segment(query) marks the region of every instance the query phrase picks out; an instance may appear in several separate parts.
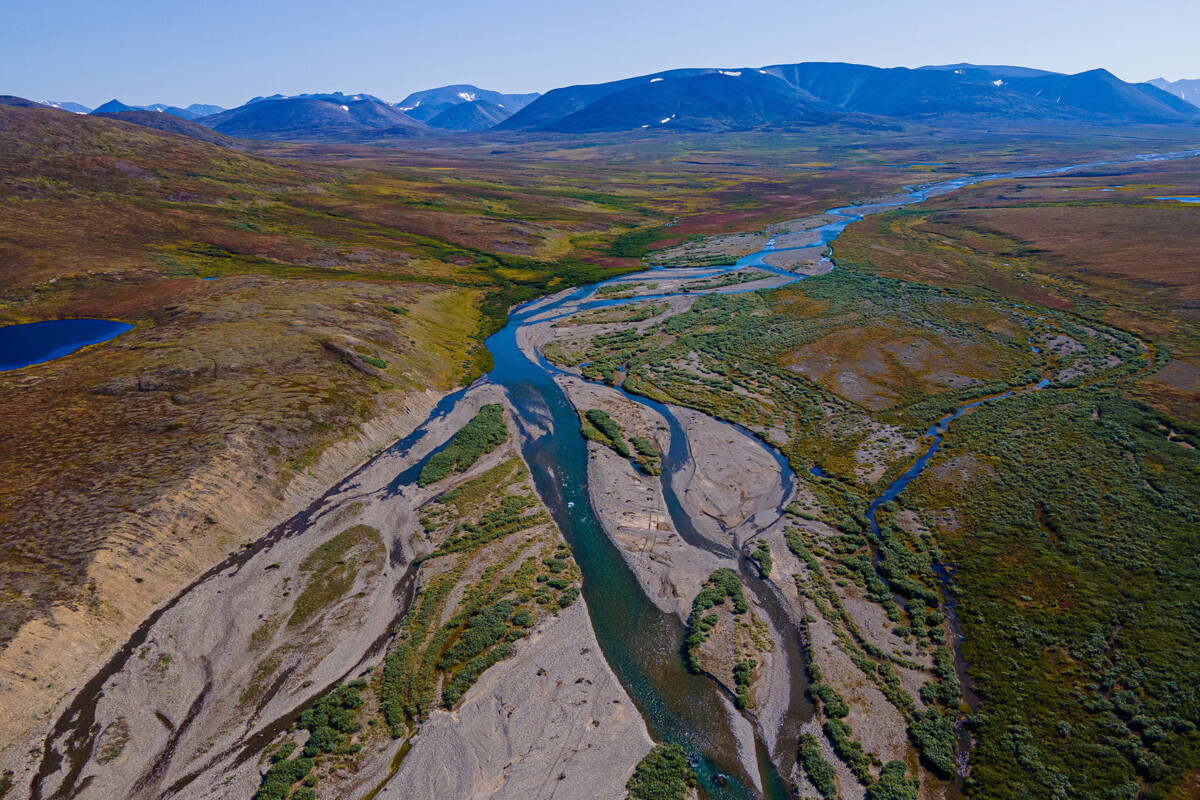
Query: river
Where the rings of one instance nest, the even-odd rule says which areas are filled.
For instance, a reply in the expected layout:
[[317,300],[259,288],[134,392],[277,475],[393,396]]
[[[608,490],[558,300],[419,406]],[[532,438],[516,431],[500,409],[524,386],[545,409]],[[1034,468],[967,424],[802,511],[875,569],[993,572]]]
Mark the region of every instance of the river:
[[[686,672],[680,654],[684,629],[677,618],[659,611],[644,594],[623,557],[605,534],[590,504],[587,482],[587,451],[576,413],[553,378],[560,371],[540,356],[530,359],[516,344],[520,327],[555,316],[556,311],[569,307],[567,313],[676,296],[667,293],[628,299],[591,299],[600,283],[527,303],[512,310],[507,326],[485,342],[495,364],[487,379],[506,389],[519,417],[528,419],[525,453],[539,491],[571,545],[584,575],[583,591],[596,633],[607,660],[636,703],[656,741],[680,744],[695,761],[703,792],[712,800],[755,797],[737,753],[715,682]],[[793,250],[830,246],[849,225],[868,214],[910,204],[990,180],[1044,176],[1117,164],[1196,157],[1200,151],[1142,156],[1126,162],[1101,162],[958,178],[915,187],[883,200],[828,210],[834,221],[815,229],[816,242]],[[682,432],[670,411],[647,398],[625,393],[627,397],[660,412],[670,423],[672,447],[664,456],[664,493],[675,527],[690,545],[710,547],[694,530],[674,493],[671,478],[687,456]],[[770,589],[752,586],[788,643],[789,663],[797,684],[784,732],[792,736],[799,716],[812,711],[803,697],[803,663],[796,663],[798,647],[793,626],[779,627],[785,615]],[[952,420],[969,407],[998,397],[969,402],[929,432],[930,444],[914,464],[870,504],[868,515],[876,535],[875,513],[880,505],[894,498],[924,469]],[[788,277],[783,286],[804,277],[765,263],[764,257],[777,251],[773,237],[762,250],[694,277],[701,278],[751,267]],[[791,796],[777,774],[763,761],[760,742],[760,779],[769,800]],[[786,497],[796,479],[785,459],[773,448],[757,439],[780,464]],[[743,562],[739,571],[745,582],[759,581]],[[752,290],[728,286],[720,291],[730,293]],[[794,757],[782,764],[786,773]],[[781,739],[780,752],[789,748]]]
[[[760,781],[769,800],[791,796],[759,744],[758,775],[750,776],[739,758],[720,690],[714,680],[687,672],[680,655],[684,629],[678,618],[660,611],[645,595],[629,566],[600,526],[589,500],[586,443],[580,432],[578,416],[554,379],[556,369],[542,358],[531,359],[516,345],[519,328],[569,305],[579,310],[647,300],[589,300],[600,283],[527,303],[510,311],[508,324],[485,342],[495,365],[485,379],[505,388],[524,434],[524,452],[538,490],[571,545],[584,577],[583,589],[594,629],[607,661],[634,700],[656,741],[679,743],[695,759],[703,793],[711,800],[738,800],[759,796],[752,784]],[[33,797],[42,797],[41,782],[66,762],[71,773],[56,796],[74,796],[78,773],[91,754],[95,734],[91,723],[105,680],[119,670],[145,638],[154,621],[196,587],[223,570],[238,566],[268,544],[303,528],[306,520],[320,509],[320,501],[252,546],[211,570],[161,607],[72,701],[46,742],[40,769],[31,786]],[[831,244],[848,225],[870,213],[912,203],[988,180],[1058,174],[1079,169],[1200,155],[1200,151],[1139,157],[1129,162],[1098,162],[1062,167],[960,178],[913,188],[881,201],[829,210],[835,220],[819,228],[815,248]],[[787,612],[743,561],[738,569],[786,640],[788,662],[796,681],[783,732],[793,739],[796,721],[812,711],[804,698],[803,667],[795,628],[786,624]],[[672,477],[689,459],[682,431],[671,413],[643,397],[626,396],[662,411],[672,427],[672,448],[664,456],[664,494],[676,529],[691,544],[711,547],[695,531],[674,491]],[[871,521],[878,506],[897,495],[924,467],[952,418],[941,421],[925,454],[871,505]],[[803,277],[763,262],[764,256],[776,251],[773,240],[762,250],[705,274],[716,275],[750,266],[785,277],[784,286]],[[796,480],[784,457],[758,439],[780,466],[783,511]],[[431,415],[431,419],[452,409],[462,395],[462,391],[446,396]],[[407,448],[428,429],[428,420],[392,449]],[[416,479],[412,467],[395,478],[393,488]],[[779,752],[796,749],[781,738]],[[719,290],[728,293],[749,290],[734,286]]]

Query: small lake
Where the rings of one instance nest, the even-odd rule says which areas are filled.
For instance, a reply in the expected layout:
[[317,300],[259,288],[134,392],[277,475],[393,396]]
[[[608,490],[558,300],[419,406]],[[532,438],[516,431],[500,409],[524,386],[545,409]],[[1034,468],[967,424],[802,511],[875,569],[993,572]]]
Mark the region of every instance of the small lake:
[[1165,196],[1163,197],[1155,197],[1156,200],[1172,200],[1183,203],[1196,204],[1200,204],[1200,197],[1189,197],[1183,196],[1169,197]]
[[0,327],[0,372],[54,360],[86,346],[107,341],[132,328],[130,324],[116,321],[99,319],[69,319],[46,321]]

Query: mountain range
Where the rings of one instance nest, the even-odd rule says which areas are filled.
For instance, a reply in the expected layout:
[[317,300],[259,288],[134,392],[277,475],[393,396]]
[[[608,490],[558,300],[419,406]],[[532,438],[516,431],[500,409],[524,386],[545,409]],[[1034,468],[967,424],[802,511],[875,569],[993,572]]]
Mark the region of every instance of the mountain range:
[[[1102,68],[1071,75],[1018,66],[958,64],[905,68],[883,68],[845,63],[809,62],[734,69],[700,68],[672,70],[603,83],[562,87],[545,94],[506,94],[463,83],[415,92],[394,105],[370,94],[321,93],[259,96],[232,110],[197,103],[184,108],[166,105],[129,106],[115,99],[90,112],[204,139],[200,130],[147,116],[152,112],[191,121],[224,137],[304,141],[366,141],[393,138],[418,138],[483,131],[573,134],[654,131],[733,131],[767,127],[795,127],[836,123],[873,127],[899,126],[907,122],[930,124],[963,123],[997,128],[1036,125],[1200,124],[1200,81],[1126,83]],[[50,106],[80,114],[89,110],[76,103],[45,102]]]
[[252,101],[240,107],[202,118],[199,122],[223,135],[254,139],[308,141],[358,140],[369,137],[409,138],[435,135],[434,131],[421,121],[413,119],[397,108],[376,99],[367,99],[360,95],[358,100],[343,96],[331,100],[319,97],[265,98]]
[[1149,83],[1182,99],[1196,106],[1200,106],[1200,80],[1194,79],[1188,79],[1173,81],[1168,81],[1162,78],[1150,80]]
[[201,117],[217,113],[224,110],[221,106],[202,104],[193,104],[185,108],[178,107],[165,104],[155,104],[144,106],[128,106],[115,98],[88,112],[84,107],[74,103],[60,104],[47,104],[67,110],[78,111],[83,110],[87,113],[118,113],[136,111],[145,111],[165,113],[187,120],[194,120]]
[[1200,109],[1153,85],[1125,83],[1103,69],[1070,75],[1013,67],[954,65],[916,69],[873,67],[853,64],[812,62],[730,70],[708,69],[675,70],[600,84],[567,87],[550,91],[499,125],[501,130],[580,133],[668,127],[675,130],[736,130],[769,125],[810,124],[869,117],[934,122],[964,118],[992,124],[1043,122],[1110,124],[1200,123]]

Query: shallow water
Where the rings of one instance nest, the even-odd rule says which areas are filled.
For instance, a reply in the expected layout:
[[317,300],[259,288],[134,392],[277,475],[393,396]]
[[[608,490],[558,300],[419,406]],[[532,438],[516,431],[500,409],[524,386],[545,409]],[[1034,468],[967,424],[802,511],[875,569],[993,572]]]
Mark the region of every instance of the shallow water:
[[134,327],[128,323],[99,319],[67,319],[45,321],[0,327],[0,371],[12,370],[57,359],[85,347],[110,340]]

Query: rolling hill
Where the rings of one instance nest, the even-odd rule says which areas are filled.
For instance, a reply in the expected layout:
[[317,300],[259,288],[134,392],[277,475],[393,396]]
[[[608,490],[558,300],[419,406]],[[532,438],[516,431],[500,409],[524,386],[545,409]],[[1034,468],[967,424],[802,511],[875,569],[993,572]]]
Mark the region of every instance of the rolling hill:
[[95,112],[93,116],[127,122],[160,131],[184,136],[224,147],[242,149],[233,139],[195,122],[167,113],[141,109],[118,112]]

